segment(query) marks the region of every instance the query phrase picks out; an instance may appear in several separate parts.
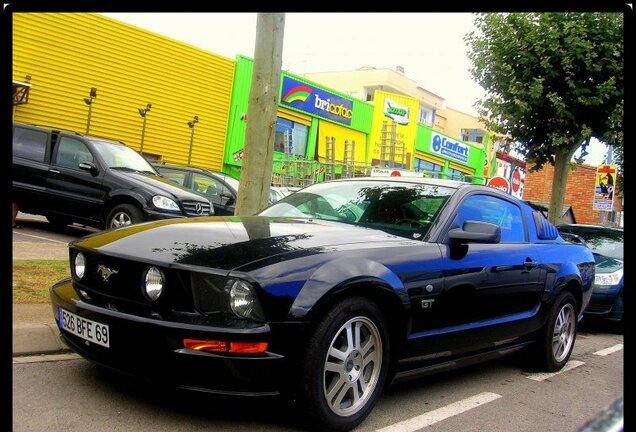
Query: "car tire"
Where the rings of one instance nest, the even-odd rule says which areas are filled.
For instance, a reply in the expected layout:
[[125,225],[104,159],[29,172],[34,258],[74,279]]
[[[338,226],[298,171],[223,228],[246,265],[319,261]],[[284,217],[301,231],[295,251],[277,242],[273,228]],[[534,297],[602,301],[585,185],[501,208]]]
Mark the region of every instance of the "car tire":
[[73,222],[69,219],[61,216],[57,216],[50,215],[46,216],[47,221],[52,225],[56,227],[64,227],[72,223]]
[[[390,349],[386,323],[381,312],[376,304],[364,298],[357,297],[346,299],[336,304],[318,324],[307,346],[301,368],[301,388],[297,399],[301,408],[307,415],[311,427],[320,430],[329,430],[342,431],[353,429],[369,415],[384,385],[389,367]],[[358,334],[360,339],[354,340]]]
[[572,294],[567,291],[563,291],[556,299],[551,307],[548,320],[541,333],[535,355],[536,361],[536,365],[544,371],[553,372],[560,370],[568,361],[574,347],[577,331],[577,323],[576,302]]
[[117,228],[134,224],[144,221],[143,215],[140,209],[134,205],[130,204],[121,204],[116,206],[110,211],[106,220],[105,227],[106,229],[113,228]]

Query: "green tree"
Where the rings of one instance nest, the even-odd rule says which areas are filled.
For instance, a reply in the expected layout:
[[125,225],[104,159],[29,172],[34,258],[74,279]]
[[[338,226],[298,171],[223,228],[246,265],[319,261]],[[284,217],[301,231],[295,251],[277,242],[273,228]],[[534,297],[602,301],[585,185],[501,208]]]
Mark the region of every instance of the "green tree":
[[533,170],[539,170],[547,163],[554,165],[554,179],[549,210],[549,219],[556,224],[561,213],[571,160],[577,150],[583,146],[583,153],[592,137],[618,148],[617,155],[622,155],[623,141],[623,15],[619,13],[490,13],[477,15],[475,19],[475,30],[466,35],[472,77],[485,89],[485,97],[476,104],[477,110],[489,129],[504,136],[512,142],[513,148],[535,164]]

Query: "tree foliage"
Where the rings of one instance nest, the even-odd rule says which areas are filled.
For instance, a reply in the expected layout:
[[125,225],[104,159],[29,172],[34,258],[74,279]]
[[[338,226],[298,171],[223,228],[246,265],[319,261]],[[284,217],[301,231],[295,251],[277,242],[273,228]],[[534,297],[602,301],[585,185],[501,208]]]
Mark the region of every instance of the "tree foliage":
[[[552,196],[564,195],[566,178],[556,181],[557,170],[565,178],[571,158],[576,151],[593,137],[617,147],[616,155],[622,155],[623,143],[623,15],[618,13],[491,13],[476,15],[475,29],[466,36],[472,76],[486,90],[486,96],[475,105],[481,117],[489,129],[508,138],[515,149],[535,164],[533,169],[539,170],[547,163],[555,165],[555,179]],[[556,209],[551,209],[551,220]]]

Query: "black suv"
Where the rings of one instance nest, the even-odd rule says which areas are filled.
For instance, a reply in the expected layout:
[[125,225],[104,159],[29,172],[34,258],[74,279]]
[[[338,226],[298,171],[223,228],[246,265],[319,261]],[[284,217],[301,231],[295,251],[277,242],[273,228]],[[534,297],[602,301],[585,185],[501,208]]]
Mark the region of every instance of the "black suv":
[[[174,164],[158,163],[153,165],[158,172],[164,177],[197,194],[207,198],[212,202],[214,209],[215,215],[233,215],[235,211],[235,207],[239,186],[239,180],[221,172],[213,171],[208,169],[191,166]],[[269,204],[273,203],[295,191],[296,188],[286,188],[271,186]]]
[[44,215],[51,223],[63,225],[75,222],[100,228],[113,228],[150,220],[196,216],[208,216],[214,214],[210,201],[163,178],[142,156],[121,142],[74,132],[19,123],[13,123],[13,158],[12,179],[13,201],[18,203],[21,212]]
[[192,192],[209,199],[214,207],[215,215],[234,215],[236,200],[238,194],[239,182],[238,180],[226,174],[206,169],[189,166],[173,164],[156,163],[152,166],[165,178],[183,187]]

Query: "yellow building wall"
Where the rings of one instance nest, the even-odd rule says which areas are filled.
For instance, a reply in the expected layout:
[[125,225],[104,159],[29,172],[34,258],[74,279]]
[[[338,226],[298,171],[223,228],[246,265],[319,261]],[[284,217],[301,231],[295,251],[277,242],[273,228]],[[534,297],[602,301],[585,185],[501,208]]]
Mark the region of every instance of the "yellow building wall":
[[335,138],[335,158],[336,162],[344,162],[345,141],[355,141],[355,158],[356,164],[364,164],[366,161],[366,136],[364,133],[340,126],[320,119],[318,135],[318,144],[317,149],[319,161],[326,162],[326,141],[327,137],[331,138]]
[[148,112],[143,153],[160,154],[165,161],[187,163],[191,132],[187,124],[197,114],[200,121],[195,126],[192,164],[221,170],[235,61],[98,14],[86,13],[13,13],[13,80],[23,81],[30,74],[32,86],[28,104],[15,106],[13,120],[85,132],[89,107],[84,102],[91,87],[97,87],[97,96],[93,103],[90,134],[121,140],[137,151],[141,143],[142,119],[137,110],[151,103],[153,108]]
[[[382,133],[383,123],[387,121],[387,130],[390,130],[390,124],[394,121],[385,115],[384,111],[385,101],[388,98],[394,101],[401,106],[407,106],[409,109],[408,124],[403,125],[399,124],[396,127],[396,132],[398,139],[404,141],[406,154],[405,162],[408,169],[411,168],[415,147],[415,142],[419,103],[417,99],[382,91],[376,91],[375,96],[372,128],[370,136],[370,150],[367,159],[367,163],[371,164],[373,159],[379,159],[381,156]],[[401,162],[401,160],[396,159],[395,162]]]

